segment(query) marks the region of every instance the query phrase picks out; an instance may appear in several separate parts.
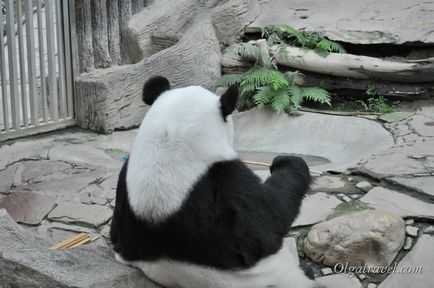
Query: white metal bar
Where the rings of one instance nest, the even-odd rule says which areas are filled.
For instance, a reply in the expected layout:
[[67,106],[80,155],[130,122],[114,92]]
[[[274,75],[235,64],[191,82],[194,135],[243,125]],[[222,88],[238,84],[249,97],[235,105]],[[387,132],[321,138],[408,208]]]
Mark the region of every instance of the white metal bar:
[[10,127],[9,120],[9,98],[7,94],[6,65],[6,61],[4,47],[4,37],[3,33],[4,29],[3,20],[3,13],[0,13],[0,34],[1,32],[0,39],[0,66],[1,88],[2,96],[3,118],[3,130],[7,132],[8,132]]
[[[16,5],[17,13],[16,11],[17,19],[17,31],[18,35],[19,57],[21,89],[21,98],[22,118],[23,116],[22,122],[24,127],[27,127],[29,123],[28,110],[27,91],[26,82],[25,55],[24,48],[22,17],[22,1],[16,1]],[[10,39],[13,36],[9,36]]]
[[13,0],[6,0],[5,3],[7,18],[7,35],[9,36],[8,40],[9,76],[10,89],[11,105],[12,118],[13,126],[12,124],[13,129],[17,130],[21,130],[20,119],[20,115],[18,91],[17,66],[17,60],[15,56],[16,50],[15,32],[14,9]]
[[67,102],[66,98],[65,79],[65,71],[64,44],[62,16],[61,1],[63,0],[56,0],[55,3],[56,25],[57,35],[57,42],[58,62],[58,66],[59,72],[58,76],[59,82],[59,90],[60,108],[60,112],[61,118],[67,117]]
[[33,0],[26,0],[25,5],[26,32],[27,48],[28,73],[29,83],[30,110],[31,114],[31,119],[32,125],[36,126],[39,124],[38,105],[38,99],[36,89],[36,65],[34,52],[35,50],[33,16]]
[[48,68],[48,74],[49,96],[49,104],[51,120],[54,121],[58,121],[59,117],[58,104],[58,98],[57,91],[58,91],[56,75],[56,68],[54,40],[54,21],[53,17],[54,9],[54,0],[46,0],[45,3],[46,25],[47,46]]
[[48,105],[46,89],[45,68],[45,49],[43,28],[42,9],[42,0],[37,0],[37,14],[38,36],[39,59],[40,79],[40,93],[42,101],[43,122],[48,122]]
[[65,56],[66,86],[67,108],[67,113],[68,117],[73,117],[74,115],[73,89],[73,68],[72,64],[71,45],[70,22],[69,14],[68,3],[63,2],[62,8],[63,10],[62,16],[63,18],[64,38]]

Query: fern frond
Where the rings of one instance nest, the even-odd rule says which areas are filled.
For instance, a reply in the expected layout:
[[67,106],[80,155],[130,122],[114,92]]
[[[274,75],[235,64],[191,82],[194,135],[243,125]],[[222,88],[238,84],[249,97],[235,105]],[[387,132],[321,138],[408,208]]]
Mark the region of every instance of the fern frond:
[[326,105],[331,106],[331,98],[329,93],[324,89],[317,87],[308,87],[306,88],[302,88],[302,92],[303,98],[311,101],[316,102],[323,104],[328,104]]
[[217,81],[216,85],[219,87],[228,87],[235,84],[239,84],[242,82],[243,76],[242,74],[227,74],[222,76],[217,80]]
[[284,89],[280,89],[276,91],[275,92],[272,99],[271,104],[272,109],[278,112],[281,112],[287,110],[291,104],[289,95],[288,94],[288,90],[289,89],[285,88]]
[[289,82],[285,77],[283,73],[273,69],[264,68],[260,67],[254,67],[248,71],[245,75],[241,84],[244,85],[254,85],[257,87],[270,86],[276,90],[281,88],[285,88],[289,86]]
[[299,87],[295,85],[292,85],[288,90],[290,97],[291,103],[293,107],[293,108],[298,109],[301,105],[303,101],[303,96],[302,89]]
[[261,108],[266,105],[270,104],[276,92],[277,91],[268,86],[264,86],[266,87],[261,87],[257,89],[257,93],[253,96],[254,103],[259,107]]

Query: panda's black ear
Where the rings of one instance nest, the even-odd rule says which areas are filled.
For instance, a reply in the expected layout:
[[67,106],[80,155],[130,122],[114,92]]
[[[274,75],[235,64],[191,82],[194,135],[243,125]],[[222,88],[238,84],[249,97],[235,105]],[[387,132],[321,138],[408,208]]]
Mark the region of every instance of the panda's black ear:
[[237,101],[239,92],[238,91],[238,86],[236,85],[231,85],[227,90],[220,98],[221,107],[220,105],[220,107],[222,115],[225,121],[226,121],[226,117],[232,113],[235,109],[235,108]]
[[144,84],[142,95],[143,99],[143,101],[148,105],[152,105],[157,98],[164,92],[168,90],[170,90],[170,84],[168,80],[164,77],[160,76],[155,76],[151,78]]

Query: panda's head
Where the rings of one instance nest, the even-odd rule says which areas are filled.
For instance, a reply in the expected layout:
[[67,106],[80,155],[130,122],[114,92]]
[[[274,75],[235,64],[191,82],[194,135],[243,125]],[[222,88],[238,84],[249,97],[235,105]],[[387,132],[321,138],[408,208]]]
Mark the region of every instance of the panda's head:
[[234,111],[238,95],[238,90],[236,86],[230,87],[221,97],[199,86],[191,86],[183,88],[170,89],[169,81],[165,78],[157,76],[152,78],[145,83],[143,90],[143,101],[151,106],[140,127],[129,157],[127,177],[128,194],[131,207],[137,216],[156,222],[161,221],[179,209],[192,187],[208,170],[215,162],[237,159],[237,154],[234,149],[234,136],[232,119],[230,114]]
[[233,147],[233,127],[231,115],[235,108],[238,96],[238,86],[231,86],[221,97],[199,86],[191,86],[183,88],[171,89],[169,81],[165,78],[160,76],[155,76],[146,82],[143,89],[143,101],[151,107],[144,120],[148,127],[154,127],[157,135],[168,141],[175,141],[181,144],[181,138],[183,144],[187,144],[191,147],[195,147],[196,151],[213,149],[217,154]]

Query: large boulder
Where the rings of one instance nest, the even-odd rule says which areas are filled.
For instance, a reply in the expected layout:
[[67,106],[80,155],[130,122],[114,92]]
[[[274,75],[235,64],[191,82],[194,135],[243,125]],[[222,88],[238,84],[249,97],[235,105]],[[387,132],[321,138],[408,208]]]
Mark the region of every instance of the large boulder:
[[17,225],[4,209],[0,209],[0,287],[4,288],[23,287],[44,287],[48,288],[57,287],[102,287],[106,288],[115,287],[131,287],[156,288],[158,287],[147,279],[141,271],[121,264],[115,261],[111,250],[101,247],[81,247],[68,250],[52,251],[48,250],[48,244],[42,240],[36,238],[29,232]]
[[386,212],[381,212],[366,210],[356,213],[340,216],[313,226],[309,232],[305,241],[305,251],[307,256],[317,263],[322,263],[329,266],[333,266],[339,263],[346,263],[353,266],[361,266],[366,265],[370,267],[385,266],[389,266],[404,243],[405,235],[405,223],[401,218]]
[[[257,20],[250,25],[250,27],[258,28],[273,24],[288,24],[298,29],[324,33],[329,39],[357,44],[374,44],[387,43],[394,44],[419,43],[434,44],[434,33],[432,33],[432,25],[425,25],[431,21],[434,3],[430,1],[406,0],[383,1],[369,0],[360,1],[354,0],[324,1],[288,0],[274,0],[265,2],[261,13]],[[404,26],[402,19],[406,19]]]

